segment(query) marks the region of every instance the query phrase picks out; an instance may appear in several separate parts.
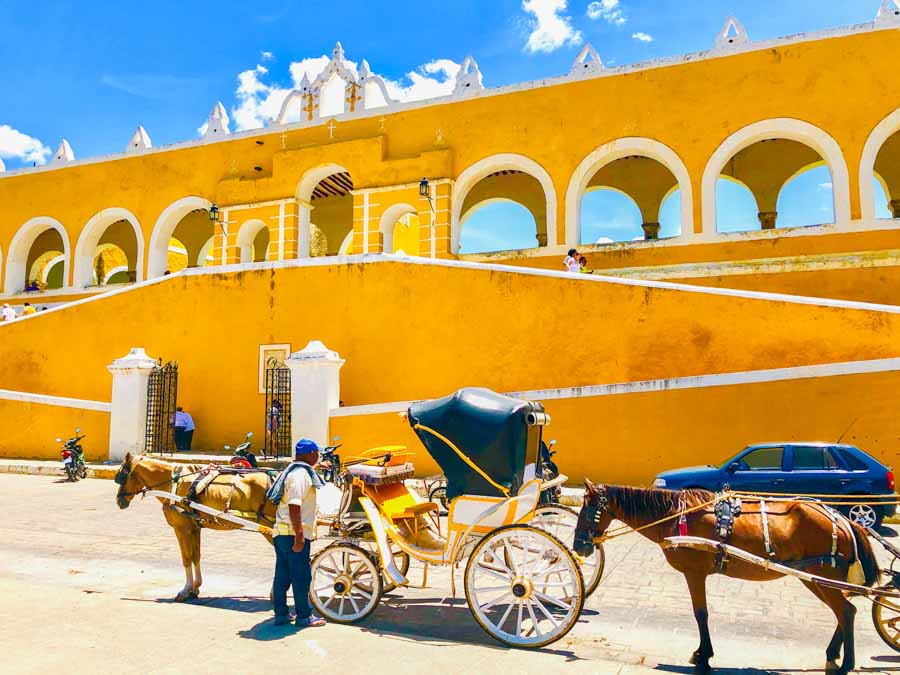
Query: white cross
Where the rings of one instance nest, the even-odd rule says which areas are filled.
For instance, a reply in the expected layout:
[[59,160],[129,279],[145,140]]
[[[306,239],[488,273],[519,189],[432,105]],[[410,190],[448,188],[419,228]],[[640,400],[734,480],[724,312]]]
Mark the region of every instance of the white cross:
[[386,117],[382,116],[380,119],[380,129],[381,131],[385,131],[385,125]]
[[436,135],[435,143],[438,144],[442,144],[444,141],[442,131],[441,129],[438,129]]
[[336,126],[336,122],[332,119],[329,124],[328,126],[329,130],[329,136],[332,141],[334,137],[334,130]]
[[286,150],[286,133],[284,130],[281,135],[281,142],[282,150]]

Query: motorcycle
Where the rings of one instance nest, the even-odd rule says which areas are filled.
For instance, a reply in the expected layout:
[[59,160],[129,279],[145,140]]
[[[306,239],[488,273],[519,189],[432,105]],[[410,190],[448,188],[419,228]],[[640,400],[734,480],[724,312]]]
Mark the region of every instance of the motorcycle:
[[[79,426],[76,430],[76,435],[65,442],[61,450],[61,460],[65,469],[68,481],[75,482],[80,478],[85,479],[87,475],[83,449],[79,442],[86,436],[80,435],[81,430]],[[62,438],[56,438],[56,443],[63,443]]]
[[[254,432],[248,432],[245,437],[245,441],[239,445],[234,449],[234,453],[230,461],[230,465],[237,468],[245,468],[247,469],[259,467],[258,461],[255,455],[250,449],[252,445],[251,439]],[[224,445],[225,450],[231,451],[231,445]]]
[[321,450],[318,464],[316,468],[321,477],[324,482],[334,484],[340,488],[341,462],[340,456],[336,452],[343,445],[338,442],[341,436],[336,436],[334,440],[335,445],[327,446]]

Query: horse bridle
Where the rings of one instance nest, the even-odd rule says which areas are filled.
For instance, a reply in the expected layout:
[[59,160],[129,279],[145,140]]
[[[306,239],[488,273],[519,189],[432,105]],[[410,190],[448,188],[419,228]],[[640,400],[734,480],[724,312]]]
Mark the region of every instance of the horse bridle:
[[[192,475],[200,472],[199,470],[187,474],[183,474],[177,469],[170,478],[153,485],[146,486],[136,491],[123,491],[117,494],[117,497],[122,497],[133,496],[144,493],[152,489],[163,485],[177,482],[180,478]],[[139,459],[127,468],[123,465],[114,477],[114,482],[123,488],[136,465],[141,460]]]
[[602,516],[607,509],[609,501],[605,491],[602,487],[598,487],[597,492],[592,494],[589,490],[587,497],[588,504],[582,507],[582,511],[587,517],[590,527],[586,533],[576,534],[574,545],[577,550],[579,544],[586,546],[594,544],[595,534]]

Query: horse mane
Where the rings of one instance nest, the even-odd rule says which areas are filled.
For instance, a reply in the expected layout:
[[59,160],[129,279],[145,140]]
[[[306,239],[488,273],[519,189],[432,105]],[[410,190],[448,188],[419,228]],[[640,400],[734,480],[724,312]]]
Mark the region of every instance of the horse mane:
[[606,485],[604,489],[610,503],[614,504],[625,518],[637,518],[648,517],[655,520],[676,514],[680,507],[680,497],[684,496],[686,508],[690,508],[710,500],[713,494],[704,490],[682,490],[678,491],[661,489]]

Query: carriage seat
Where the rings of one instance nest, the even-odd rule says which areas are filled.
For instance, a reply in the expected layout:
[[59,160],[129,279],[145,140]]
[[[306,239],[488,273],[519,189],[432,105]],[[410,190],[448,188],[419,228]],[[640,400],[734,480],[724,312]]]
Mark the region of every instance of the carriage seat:
[[439,505],[433,502],[423,502],[406,506],[404,510],[393,514],[391,514],[392,519],[399,520],[399,519],[412,518],[427,513],[439,510]]

